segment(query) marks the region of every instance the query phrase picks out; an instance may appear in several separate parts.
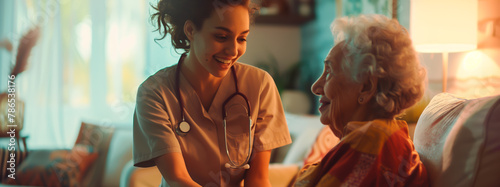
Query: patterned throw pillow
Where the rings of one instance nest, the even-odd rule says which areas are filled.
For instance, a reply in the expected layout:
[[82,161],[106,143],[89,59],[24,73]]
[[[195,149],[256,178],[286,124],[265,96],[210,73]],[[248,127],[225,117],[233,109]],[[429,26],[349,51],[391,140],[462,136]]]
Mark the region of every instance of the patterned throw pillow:
[[19,168],[15,176],[15,179],[7,178],[7,184],[39,186],[82,186],[81,182],[88,169],[94,162],[98,156],[98,153],[93,151],[92,146],[82,145],[77,145],[71,150],[38,150],[31,153]]
[[115,128],[86,123],[82,123],[75,145],[73,150],[38,150],[30,152],[30,156],[26,158],[17,170],[16,176],[15,180],[9,179],[6,184],[18,184],[36,186],[102,186],[102,177],[104,174],[104,168],[106,161],[109,145]]
[[92,146],[85,145],[81,144],[78,144],[73,147],[70,154],[64,153],[66,154],[51,154],[50,160],[61,160],[59,167],[60,168],[73,173],[72,177],[67,179],[74,180],[76,176],[76,182],[80,183],[88,170],[92,165],[97,158],[98,154]]
[[88,123],[82,122],[82,124],[78,136],[76,140],[75,145],[79,145],[77,144],[92,146],[96,152],[100,153],[95,162],[91,167],[90,165],[88,173],[92,174],[86,175],[82,181],[82,186],[102,186],[106,162],[108,154],[109,147],[114,131],[114,127],[107,126],[101,125],[96,125]]
[[314,144],[311,150],[308,155],[304,160],[304,166],[318,162],[336,145],[338,144],[339,140],[339,138],[335,136],[331,130],[328,126],[324,126],[318,135]]

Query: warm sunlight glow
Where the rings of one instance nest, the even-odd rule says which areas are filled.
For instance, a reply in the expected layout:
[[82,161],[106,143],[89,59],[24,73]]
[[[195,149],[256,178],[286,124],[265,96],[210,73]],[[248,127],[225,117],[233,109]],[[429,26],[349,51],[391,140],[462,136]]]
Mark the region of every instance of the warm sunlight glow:
[[77,49],[79,53],[84,60],[84,61],[88,61],[90,57],[91,53],[92,37],[92,25],[91,21],[89,17],[86,17],[83,21],[79,23],[75,26],[76,34]]
[[141,32],[131,24],[122,23],[118,22],[112,22],[109,29],[108,36],[107,54],[108,54],[109,63],[114,64],[123,64],[123,60],[133,58],[137,51],[139,46],[138,41],[140,41]]

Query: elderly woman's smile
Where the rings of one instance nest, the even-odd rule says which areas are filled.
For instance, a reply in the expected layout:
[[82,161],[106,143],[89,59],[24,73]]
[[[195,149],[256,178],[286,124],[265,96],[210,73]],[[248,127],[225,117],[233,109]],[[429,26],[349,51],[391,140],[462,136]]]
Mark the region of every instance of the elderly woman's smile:
[[319,109],[320,111],[321,112],[329,108],[330,100],[324,97],[323,96],[320,100],[320,103],[321,105]]

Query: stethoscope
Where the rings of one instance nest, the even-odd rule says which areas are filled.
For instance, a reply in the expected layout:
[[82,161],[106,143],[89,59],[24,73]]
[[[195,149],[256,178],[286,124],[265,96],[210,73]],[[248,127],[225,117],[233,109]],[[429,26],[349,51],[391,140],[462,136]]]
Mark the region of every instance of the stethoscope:
[[[239,169],[237,168],[246,169],[250,168],[248,162],[250,158],[251,144],[251,127],[252,123],[250,110],[250,106],[247,98],[244,94],[239,91],[237,83],[237,78],[234,66],[231,66],[232,74],[234,81],[236,92],[227,98],[223,103],[222,112],[224,132],[224,137],[226,153],[230,163],[226,163],[225,166],[226,168]],[[227,113],[225,105],[234,97],[239,95],[244,98],[247,106],[246,111],[248,115],[249,121],[249,129],[248,152],[247,156],[245,160],[242,164],[238,164],[231,159],[228,148],[227,140],[226,121]],[[183,107],[184,109],[182,98],[180,91],[180,67],[183,60],[186,56],[185,52],[180,58],[177,66],[175,78],[176,84],[176,93],[180,108],[181,112],[181,117],[182,121],[179,124],[175,130],[177,134],[181,136],[185,136],[190,130],[190,124],[185,120],[184,116],[184,112]]]

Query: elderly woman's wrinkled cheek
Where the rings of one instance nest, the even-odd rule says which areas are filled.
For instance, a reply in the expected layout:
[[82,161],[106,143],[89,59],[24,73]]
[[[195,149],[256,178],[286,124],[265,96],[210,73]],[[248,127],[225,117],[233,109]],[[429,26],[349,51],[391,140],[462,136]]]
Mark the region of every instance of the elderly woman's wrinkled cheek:
[[[332,130],[335,129],[335,130],[334,132],[336,136],[342,137],[336,134],[338,133],[342,134],[341,133],[343,129],[342,114],[341,106],[340,105],[340,100],[343,98],[337,97],[336,97],[332,99],[332,103],[330,105],[330,120],[332,124],[330,125],[333,127]],[[335,131],[339,131],[337,132],[335,132]]]
[[336,116],[338,112],[335,111],[338,110],[336,105],[338,105],[338,103],[335,99],[330,101],[331,102],[329,108],[329,113],[328,117],[332,124],[335,124],[335,119],[336,119],[335,115]]

